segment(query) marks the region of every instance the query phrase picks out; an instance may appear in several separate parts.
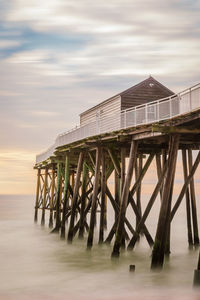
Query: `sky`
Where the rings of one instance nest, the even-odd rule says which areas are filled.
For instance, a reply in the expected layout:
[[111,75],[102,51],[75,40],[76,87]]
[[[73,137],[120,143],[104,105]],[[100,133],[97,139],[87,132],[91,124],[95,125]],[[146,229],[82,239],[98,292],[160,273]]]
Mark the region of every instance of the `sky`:
[[173,91],[178,92],[199,82],[200,74],[200,0],[183,0],[94,0],[0,0],[0,101],[1,105],[0,114],[0,194],[34,194],[36,179],[34,168],[35,155],[48,148],[54,141],[58,134],[72,128],[79,123],[79,114],[86,109],[115,94],[147,78],[150,74]]

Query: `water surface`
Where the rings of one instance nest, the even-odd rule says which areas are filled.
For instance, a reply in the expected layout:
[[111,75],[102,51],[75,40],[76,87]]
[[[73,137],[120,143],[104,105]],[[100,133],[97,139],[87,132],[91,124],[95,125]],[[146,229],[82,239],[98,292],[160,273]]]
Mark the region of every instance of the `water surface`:
[[[172,242],[172,251],[170,260],[165,263],[165,269],[161,272],[150,272],[151,252],[144,236],[133,252],[123,252],[119,260],[114,261],[109,258],[113,247],[108,245],[99,246],[95,243],[92,251],[86,251],[86,240],[75,240],[72,245],[68,245],[66,241],[61,240],[57,234],[50,234],[47,226],[43,228],[38,224],[33,223],[34,196],[0,196],[0,225],[1,230],[0,243],[0,299],[73,299],[117,299],[170,299],[200,299],[200,291],[192,289],[193,273],[197,265],[198,249],[189,250],[187,244],[185,210],[183,205],[173,223]],[[157,210],[156,205],[147,223],[154,237]],[[136,273],[129,273],[129,264],[136,264]],[[108,226],[112,225],[112,218]],[[129,220],[132,216],[130,211]],[[48,224],[48,217],[45,222]]]

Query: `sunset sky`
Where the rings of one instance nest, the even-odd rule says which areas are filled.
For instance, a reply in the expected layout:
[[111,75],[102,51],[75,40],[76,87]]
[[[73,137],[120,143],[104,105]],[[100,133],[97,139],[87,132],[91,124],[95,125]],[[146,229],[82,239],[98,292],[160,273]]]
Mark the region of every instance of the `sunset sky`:
[[176,92],[200,82],[200,1],[190,0],[108,0],[4,0],[0,0],[0,100],[1,104],[0,117],[0,194],[35,194],[35,172],[33,168],[36,154],[48,148],[54,141],[56,135],[73,127],[79,122],[79,114],[87,108],[145,79],[150,74],[172,90]]

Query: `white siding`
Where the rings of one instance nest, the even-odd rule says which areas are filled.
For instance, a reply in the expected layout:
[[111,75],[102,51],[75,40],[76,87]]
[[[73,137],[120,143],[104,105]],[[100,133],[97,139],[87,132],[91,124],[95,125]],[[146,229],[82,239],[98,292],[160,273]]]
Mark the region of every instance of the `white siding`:
[[113,98],[98,105],[91,109],[87,112],[83,113],[80,117],[80,125],[82,126],[88,124],[97,120],[97,116],[104,117],[108,116],[114,113],[120,113],[121,109],[121,96],[117,96]]

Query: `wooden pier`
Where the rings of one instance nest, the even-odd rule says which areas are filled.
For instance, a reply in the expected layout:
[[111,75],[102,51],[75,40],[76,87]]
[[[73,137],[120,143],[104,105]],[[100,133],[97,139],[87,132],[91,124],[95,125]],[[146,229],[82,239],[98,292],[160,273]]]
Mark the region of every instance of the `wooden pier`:
[[[199,238],[194,176],[200,162],[200,106],[190,111],[160,120],[101,133],[58,146],[54,150],[53,155],[50,155],[45,159],[36,163],[37,175],[37,186],[35,210],[35,221],[38,222],[38,213],[41,209],[41,225],[44,226],[47,219],[52,232],[56,232],[71,244],[76,237],[80,238],[87,237],[86,248],[91,249],[94,242],[94,228],[98,243],[113,243],[111,257],[118,257],[122,247],[132,251],[141,234],[143,234],[152,250],[151,269],[159,268],[163,266],[165,256],[170,254],[170,234],[173,229],[173,220],[182,201],[185,201],[187,219],[185,223],[187,227],[187,237],[189,246],[199,245]],[[143,189],[142,183],[147,171],[152,165],[154,160],[157,168],[157,182],[146,207],[142,212],[141,205]],[[183,185],[181,191],[173,206],[172,204],[173,191],[176,167],[178,153],[182,155],[183,177]],[[158,196],[160,200],[160,210],[155,237],[151,235],[150,231],[145,223]],[[109,215],[107,209],[108,202],[110,202],[115,218],[109,232],[105,231]],[[133,211],[133,222],[129,221],[126,214],[129,205]],[[114,179],[114,193],[109,189],[108,180],[112,175]],[[200,105],[200,92],[197,97]]]

